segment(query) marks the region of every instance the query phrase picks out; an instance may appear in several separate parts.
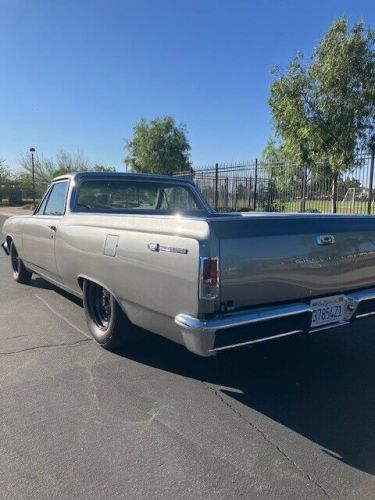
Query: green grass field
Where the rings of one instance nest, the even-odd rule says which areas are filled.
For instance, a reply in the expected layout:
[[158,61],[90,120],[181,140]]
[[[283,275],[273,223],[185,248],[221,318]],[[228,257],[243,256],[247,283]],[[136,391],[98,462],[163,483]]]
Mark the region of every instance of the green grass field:
[[[337,201],[337,213],[358,214],[367,214],[368,205],[366,201],[359,201],[355,200],[354,203],[349,202]],[[313,211],[317,210],[322,213],[331,213],[331,204],[330,200],[305,200],[305,211]],[[285,207],[283,211],[288,212],[300,212],[300,201],[298,200],[296,201],[286,202]],[[375,214],[375,207],[373,203],[372,208],[372,214]]]
[[[268,207],[259,201],[257,205],[257,211],[267,211],[290,212],[300,212],[301,206],[300,200],[290,201],[274,200],[272,204]],[[355,200],[354,202],[338,201],[337,204],[337,213],[350,214],[367,214],[368,205],[366,200]],[[310,212],[331,213],[331,200],[305,200],[305,211]],[[219,207],[219,211],[229,211],[233,210],[248,211],[248,206],[245,200],[238,200],[236,209],[231,207],[227,208],[223,207]],[[375,215],[375,202],[372,205],[371,215]]]

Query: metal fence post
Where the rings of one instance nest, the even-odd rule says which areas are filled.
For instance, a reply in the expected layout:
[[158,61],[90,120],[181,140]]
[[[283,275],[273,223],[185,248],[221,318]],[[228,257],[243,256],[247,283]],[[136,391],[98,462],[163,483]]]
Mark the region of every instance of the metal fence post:
[[234,210],[237,210],[238,196],[238,187],[239,183],[238,180],[239,180],[237,175],[235,178],[235,193],[234,191],[235,197],[235,201]]
[[[242,209],[247,208],[252,211],[267,209],[303,211],[314,210],[327,211],[331,189],[325,161],[320,161],[317,165],[318,169],[311,173],[311,167],[308,162],[295,164],[290,162],[263,162],[257,158],[252,163],[240,164],[222,165],[215,163],[208,168],[194,169],[194,180],[212,206],[218,210]],[[338,202],[340,211],[355,211],[359,213],[375,214],[375,184],[375,151],[356,156],[352,166],[356,179],[344,179],[341,187],[347,187],[344,200]],[[283,180],[285,176],[289,176],[291,182],[284,186]],[[359,187],[349,187],[345,186],[346,181],[353,184]],[[361,200],[356,195],[357,189],[361,189]]]
[[258,160],[256,157],[255,162],[255,169],[254,188],[254,197],[253,206],[253,210],[256,211],[257,194],[257,190],[258,172]]
[[306,194],[307,168],[305,164],[303,167],[302,184],[301,201],[300,208],[300,212],[305,212],[305,202]]
[[252,180],[250,175],[249,182],[248,199],[248,210],[250,210],[251,206],[251,194]]
[[216,163],[215,166],[215,210],[219,209],[218,208],[218,163]]
[[368,215],[371,215],[373,192],[373,183],[374,167],[374,163],[375,153],[373,150],[371,157],[370,169],[369,178],[369,187],[368,204],[367,211]]

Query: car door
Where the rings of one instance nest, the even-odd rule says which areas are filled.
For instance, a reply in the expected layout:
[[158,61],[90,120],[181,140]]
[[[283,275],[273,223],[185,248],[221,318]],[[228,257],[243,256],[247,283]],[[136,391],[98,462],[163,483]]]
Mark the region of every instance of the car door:
[[66,199],[68,187],[68,180],[64,180],[53,183],[35,214],[26,220],[23,229],[23,257],[26,262],[35,268],[36,272],[39,272],[57,281],[61,281],[57,267],[55,256],[55,240],[59,229],[59,225],[65,212]]

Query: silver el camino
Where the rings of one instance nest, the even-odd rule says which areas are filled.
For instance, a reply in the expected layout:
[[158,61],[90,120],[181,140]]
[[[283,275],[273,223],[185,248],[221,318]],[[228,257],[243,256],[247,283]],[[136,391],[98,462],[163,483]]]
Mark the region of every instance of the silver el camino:
[[238,213],[220,214],[213,211],[191,181],[171,177],[112,173],[79,173],[55,178],[33,215],[8,218],[3,227],[4,239],[3,248],[9,256],[14,279],[21,283],[29,283],[33,273],[83,299],[88,328],[95,340],[109,350],[135,339],[139,326],[184,345],[192,352],[204,356],[213,355],[222,350],[295,334],[302,334],[340,326],[375,313],[375,219],[370,216],[303,214]]

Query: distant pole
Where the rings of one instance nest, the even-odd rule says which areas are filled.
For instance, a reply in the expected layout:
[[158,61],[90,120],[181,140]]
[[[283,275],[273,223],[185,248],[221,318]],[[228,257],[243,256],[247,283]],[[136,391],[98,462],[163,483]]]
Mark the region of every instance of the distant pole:
[[33,194],[32,192],[33,198],[33,204],[34,210],[36,207],[36,202],[35,183],[35,175],[34,156],[35,148],[32,147],[31,149],[30,147],[32,166],[32,186]]
[[215,210],[219,209],[218,208],[218,163],[216,163],[215,166]]
[[256,157],[255,162],[255,170],[254,189],[254,195],[253,206],[253,210],[256,211],[257,195],[257,190],[258,172],[258,160]]
[[249,183],[248,200],[248,208],[250,211],[251,207],[251,195],[252,179],[250,174]]
[[368,215],[371,215],[373,192],[373,183],[374,167],[374,163],[375,153],[373,150],[371,157],[370,169],[369,180],[369,189],[368,204],[367,211]]

